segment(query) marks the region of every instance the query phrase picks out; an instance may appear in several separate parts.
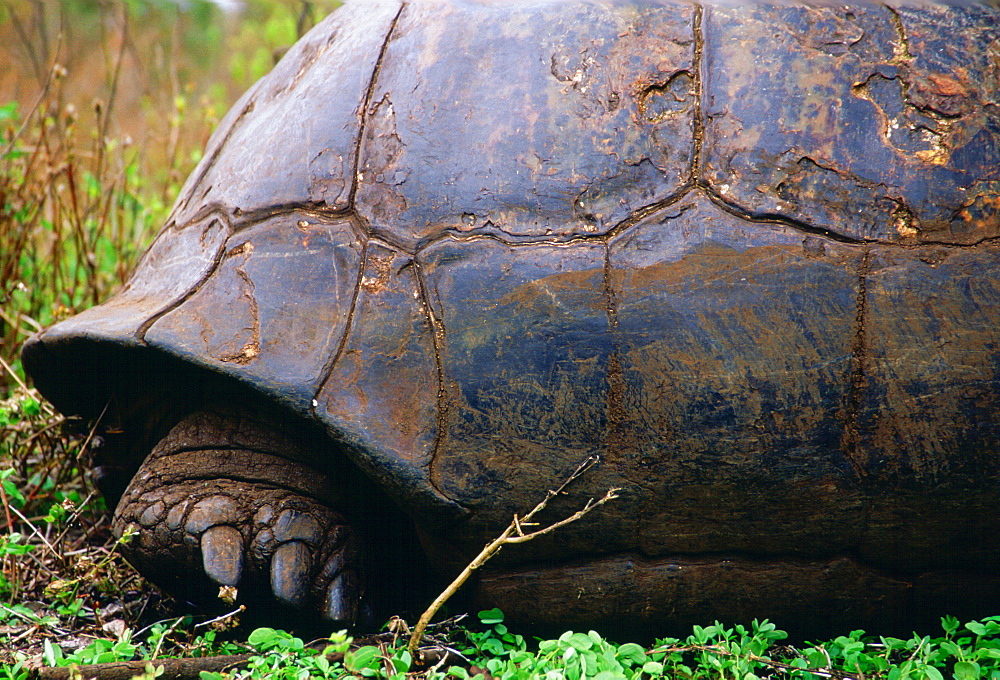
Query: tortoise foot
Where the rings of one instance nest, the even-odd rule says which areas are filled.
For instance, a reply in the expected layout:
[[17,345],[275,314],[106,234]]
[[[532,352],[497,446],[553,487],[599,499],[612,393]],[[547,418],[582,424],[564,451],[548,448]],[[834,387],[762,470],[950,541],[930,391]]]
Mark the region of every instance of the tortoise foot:
[[345,515],[334,509],[337,499],[328,476],[300,462],[301,446],[278,430],[248,417],[198,412],[181,421],[154,449],[129,485],[115,513],[114,530],[119,536],[130,526],[136,535],[124,548],[125,556],[144,576],[173,593],[199,603],[214,602],[222,586],[235,587],[237,600],[252,609],[310,611],[326,619],[349,625],[356,621],[363,592],[357,535]]

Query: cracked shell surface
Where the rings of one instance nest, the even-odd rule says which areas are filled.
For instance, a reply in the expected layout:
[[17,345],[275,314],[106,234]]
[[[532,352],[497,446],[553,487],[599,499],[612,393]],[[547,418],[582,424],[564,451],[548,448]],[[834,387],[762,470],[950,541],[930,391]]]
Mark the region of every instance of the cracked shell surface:
[[[49,330],[29,344],[24,358],[39,386],[65,410],[86,412],[93,388],[76,388],[65,368],[88,345],[135,347],[233,378],[326,429],[332,456],[347,457],[410,515],[440,570],[452,573],[591,454],[602,462],[552,507],[567,512],[616,485],[622,497],[581,522],[497,558],[475,595],[517,617],[560,625],[559,616],[591,621],[795,616],[807,602],[855,621],[943,602],[1000,603],[1000,398],[1000,12],[987,5],[698,4],[679,2],[352,2],[315,28],[226,116],[167,225],[119,297]],[[299,568],[299,547],[278,559],[281,568]],[[161,522],[158,505],[141,522]],[[176,529],[175,505],[162,523]],[[537,604],[574,601],[572,610]]]

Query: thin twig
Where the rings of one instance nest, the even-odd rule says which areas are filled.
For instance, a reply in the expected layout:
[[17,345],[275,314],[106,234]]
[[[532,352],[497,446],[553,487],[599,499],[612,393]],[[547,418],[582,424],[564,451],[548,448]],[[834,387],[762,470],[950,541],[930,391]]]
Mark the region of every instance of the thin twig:
[[497,553],[506,543],[523,543],[580,519],[590,511],[617,497],[618,488],[610,488],[600,500],[589,499],[583,508],[572,515],[549,526],[529,533],[524,533],[523,528],[538,525],[529,521],[545,508],[551,499],[565,492],[566,487],[600,461],[599,456],[593,455],[584,460],[576,469],[557,489],[547,491],[545,498],[523,517],[514,516],[509,526],[495,539],[488,544],[442,592],[423,613],[414,628],[408,644],[408,651],[416,658],[417,650],[427,625],[440,608],[468,579],[471,575]]
[[154,649],[150,657],[150,661],[156,660],[161,650],[164,640],[175,631],[178,626],[184,619],[184,617],[178,617],[167,631],[160,636]]
[[2,502],[7,526],[5,527],[9,532],[13,532],[14,526],[10,511],[10,504],[4,487],[2,483],[0,483],[0,502]]
[[232,617],[241,613],[246,609],[245,605],[240,605],[237,609],[207,621],[194,625],[194,629],[210,626],[213,624],[232,618]]
[[133,661],[123,661],[100,664],[37,669],[33,675],[40,680],[70,680],[74,678],[93,678],[97,680],[128,680],[137,676],[149,677],[146,673],[149,668],[153,668],[158,677],[168,677],[177,680],[196,680],[201,677],[201,673],[221,673],[244,667],[257,654],[247,653],[238,655],[207,657],[196,657],[176,659],[170,658],[159,659],[154,662],[145,660]]
[[10,509],[30,528],[32,533],[35,534],[54,556],[59,557],[59,553],[42,532],[22,513],[15,507],[11,504]]
[[[17,331],[29,336],[44,329],[43,326],[39,324],[36,320],[28,316],[21,312],[14,312],[18,320],[16,321],[2,309],[0,309],[0,318]],[[33,328],[29,331],[24,330],[21,324],[22,321],[27,323]]]
[[617,488],[611,488],[600,500],[589,499],[584,507],[572,515],[549,526],[531,533],[511,537],[505,542],[514,544],[521,543],[531,540],[537,537],[551,532],[561,527],[576,521],[595,508],[605,503],[618,497],[616,494],[621,489]]

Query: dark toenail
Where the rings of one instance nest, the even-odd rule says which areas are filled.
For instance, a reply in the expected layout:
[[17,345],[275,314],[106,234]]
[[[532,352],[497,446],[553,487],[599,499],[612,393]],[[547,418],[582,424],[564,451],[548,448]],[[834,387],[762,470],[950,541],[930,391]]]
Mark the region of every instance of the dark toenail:
[[338,551],[331,555],[330,557],[324,565],[319,578],[330,579],[335,576],[344,569],[346,563],[343,551]]
[[238,530],[232,527],[223,525],[211,527],[204,532],[201,538],[201,546],[204,572],[217,584],[224,586],[238,586],[242,574],[244,555],[242,536]]
[[327,589],[324,615],[330,620],[353,623],[357,615],[358,592],[354,570],[343,570],[331,581]]
[[271,585],[273,593],[278,600],[295,607],[300,607],[306,604],[309,586],[309,573],[312,567],[312,559],[309,548],[305,543],[298,541],[293,541],[280,545],[274,553],[271,563]]

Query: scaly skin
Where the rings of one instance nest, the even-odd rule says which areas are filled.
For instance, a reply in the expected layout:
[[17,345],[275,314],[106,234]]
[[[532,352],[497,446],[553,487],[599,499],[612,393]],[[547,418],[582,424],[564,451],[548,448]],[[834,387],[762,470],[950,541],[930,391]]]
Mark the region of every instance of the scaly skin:
[[154,582],[197,601],[210,601],[219,586],[237,586],[240,601],[252,606],[277,604],[296,609],[310,609],[331,620],[350,625],[356,618],[363,589],[356,532],[343,515],[333,509],[338,499],[332,479],[301,462],[310,455],[306,446],[258,416],[239,411],[225,413],[198,411],[184,418],[151,452],[129,485],[114,515],[114,530],[119,536],[130,526],[138,535],[124,548],[127,559]]

